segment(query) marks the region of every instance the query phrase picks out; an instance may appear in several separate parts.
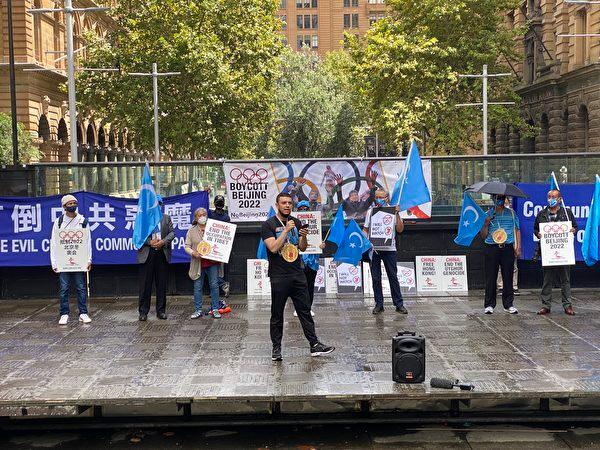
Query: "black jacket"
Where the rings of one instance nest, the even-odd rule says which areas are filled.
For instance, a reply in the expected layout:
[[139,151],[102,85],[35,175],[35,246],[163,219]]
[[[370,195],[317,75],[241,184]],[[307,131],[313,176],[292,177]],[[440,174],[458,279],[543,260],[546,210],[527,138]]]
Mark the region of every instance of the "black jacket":
[[[557,212],[555,222],[571,221],[573,227],[577,232],[578,226],[576,220],[570,208],[566,207],[560,206]],[[544,207],[537,215],[535,219],[534,226],[534,233],[537,238],[538,232],[539,234],[540,223],[544,223],[551,222],[550,217],[549,207]]]

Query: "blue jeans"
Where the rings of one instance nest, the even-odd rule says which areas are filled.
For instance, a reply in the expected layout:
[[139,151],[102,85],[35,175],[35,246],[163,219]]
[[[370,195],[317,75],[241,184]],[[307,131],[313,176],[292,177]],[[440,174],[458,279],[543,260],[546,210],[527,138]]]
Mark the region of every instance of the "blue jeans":
[[197,311],[202,309],[204,279],[208,277],[211,299],[211,310],[219,309],[219,286],[218,281],[219,265],[213,265],[208,267],[201,269],[200,277],[194,281],[194,304]]
[[69,314],[69,292],[70,286],[74,283],[76,289],[79,314],[87,314],[87,300],[86,279],[85,272],[62,272],[59,274],[60,288],[60,315]]
[[382,273],[381,272],[381,262],[382,260],[389,280],[392,300],[395,307],[403,306],[403,300],[397,274],[397,251],[374,251],[370,265],[374,296],[376,305],[383,307]]

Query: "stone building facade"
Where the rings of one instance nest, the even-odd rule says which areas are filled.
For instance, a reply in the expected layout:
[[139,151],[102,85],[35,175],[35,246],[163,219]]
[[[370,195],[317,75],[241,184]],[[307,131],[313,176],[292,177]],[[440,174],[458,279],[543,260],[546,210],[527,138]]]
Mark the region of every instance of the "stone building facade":
[[507,27],[518,27],[530,22],[527,33],[515,41],[522,58],[513,68],[520,80],[516,92],[522,97],[522,114],[528,123],[540,130],[534,138],[522,138],[517,130],[502,125],[491,128],[489,137],[490,153],[581,152],[600,151],[600,37],[571,37],[561,35],[600,34],[600,4],[569,3],[562,0],[526,0],[519,9],[509,12],[506,17]]
[[[27,9],[42,8],[53,8],[62,6],[62,1],[46,0],[12,0],[13,18],[13,28],[16,68],[17,119],[38,141],[47,161],[68,161],[70,157],[68,145],[70,138],[67,93],[61,86],[66,82],[65,59],[57,61],[66,49],[65,20],[63,13],[28,14]],[[98,148],[115,148],[131,150],[132,144],[126,129],[120,130],[112,128],[109,123],[93,115],[91,111],[80,111],[78,115],[77,139],[80,146],[80,160],[88,160],[97,153],[111,153],[100,152]],[[83,14],[74,13],[74,48],[78,54],[77,60],[80,64],[85,58],[85,34],[91,31],[103,37],[114,25],[113,20],[105,13],[94,13]],[[7,0],[0,0],[0,111],[10,114],[9,65]],[[73,0],[73,7],[88,7],[97,6],[92,0]],[[48,69],[43,71],[26,71],[22,69]],[[112,2],[103,2],[104,6]]]

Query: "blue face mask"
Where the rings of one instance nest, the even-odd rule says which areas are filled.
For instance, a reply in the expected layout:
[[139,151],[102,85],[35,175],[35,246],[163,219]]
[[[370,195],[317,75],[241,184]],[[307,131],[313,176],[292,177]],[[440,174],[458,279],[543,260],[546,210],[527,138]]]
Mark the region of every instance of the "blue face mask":
[[497,198],[496,201],[496,205],[499,206],[504,206],[505,202],[505,199],[503,198]]
[[555,198],[549,198],[548,201],[548,205],[552,208],[556,206],[558,204],[558,200]]
[[380,206],[385,206],[386,202],[386,199],[382,199],[378,198],[376,200],[377,205]]

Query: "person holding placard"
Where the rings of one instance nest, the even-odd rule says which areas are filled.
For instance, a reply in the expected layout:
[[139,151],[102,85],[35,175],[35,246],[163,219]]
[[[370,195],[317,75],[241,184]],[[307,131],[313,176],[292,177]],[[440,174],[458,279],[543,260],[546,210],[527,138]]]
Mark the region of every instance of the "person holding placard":
[[[567,264],[557,266],[547,266],[543,267],[543,281],[541,295],[541,299],[543,307],[538,311],[537,315],[545,315],[551,313],[552,295],[552,290],[556,281],[559,281],[562,297],[562,305],[566,315],[575,315],[571,301],[570,278],[570,268]],[[565,207],[560,191],[555,189],[548,191],[547,198],[548,205],[537,214],[534,224],[534,234],[539,240],[541,237],[540,228],[543,224],[559,222],[570,222],[570,232],[576,235],[578,227],[574,216],[570,208]]]
[[512,314],[518,314],[518,309],[514,306],[513,277],[514,263],[515,259],[520,253],[520,227],[518,218],[512,209],[506,208],[504,195],[494,195],[493,200],[495,206],[487,212],[484,225],[480,231],[480,235],[485,241],[484,253],[485,267],[485,291],[484,314],[493,314],[496,305],[497,287],[496,283],[498,271],[500,268],[503,282],[502,301],[505,312]]
[[82,250],[85,257],[85,270],[70,271],[59,268],[59,251],[58,246],[63,238],[67,239],[74,233],[81,233],[83,238],[83,230],[87,228],[88,223],[87,219],[77,212],[77,198],[69,194],[62,197],[61,202],[64,212],[53,224],[50,246],[50,252],[51,266],[55,273],[59,273],[60,287],[60,314],[59,325],[67,325],[69,318],[69,292],[71,285],[75,285],[77,296],[79,315],[79,321],[86,324],[91,322],[88,312],[87,303],[86,271],[90,272],[92,263],[92,247],[88,229],[86,234],[87,242]]
[[204,279],[208,277],[211,299],[211,308],[212,314],[215,319],[221,318],[219,311],[220,304],[219,293],[219,269],[220,263],[206,259],[201,257],[202,251],[201,246],[205,244],[203,240],[207,219],[207,213],[206,209],[201,207],[196,210],[194,214],[193,226],[189,229],[186,235],[185,246],[185,250],[192,258],[190,262],[189,276],[194,282],[194,302],[195,310],[190,319],[197,319],[204,315],[202,308]]
[[375,206],[368,210],[364,221],[363,231],[373,245],[374,251],[370,262],[370,266],[375,305],[371,313],[376,315],[384,312],[384,304],[381,265],[382,261],[389,280],[392,300],[397,312],[403,314],[409,314],[404,306],[403,299],[397,273],[397,262],[396,233],[402,233],[404,229],[404,224],[399,212],[399,207],[389,207],[389,194],[385,190],[379,189],[375,192]]
[[[229,223],[231,220],[229,215],[225,207],[225,199],[223,195],[216,195],[213,202],[215,207],[214,209],[208,211],[209,217],[211,219]],[[220,292],[222,289],[225,298],[229,297],[230,289],[230,284],[227,280],[227,264],[221,263],[219,267],[219,273],[218,282]],[[221,303],[222,308],[226,306],[223,301]]]
[[336,348],[320,343],[316,335],[314,322],[310,312],[310,308],[307,290],[308,288],[302,259],[298,251],[305,251],[308,245],[307,240],[308,230],[298,219],[291,216],[293,202],[290,194],[282,192],[276,196],[276,215],[263,222],[261,230],[261,236],[266,247],[269,266],[269,276],[271,284],[271,308],[270,333],[273,347],[272,352],[272,361],[282,361],[281,343],[283,334],[284,311],[288,296],[292,300],[304,333],[310,345],[310,354],[315,357],[331,353]]

